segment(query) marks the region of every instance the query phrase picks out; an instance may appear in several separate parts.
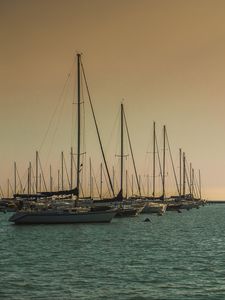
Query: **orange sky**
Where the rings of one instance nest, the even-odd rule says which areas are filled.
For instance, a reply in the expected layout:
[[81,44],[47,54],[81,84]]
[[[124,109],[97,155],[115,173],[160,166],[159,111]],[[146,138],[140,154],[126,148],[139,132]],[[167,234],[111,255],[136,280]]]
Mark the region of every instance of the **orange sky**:
[[[67,0],[63,1],[55,0],[0,0],[0,36],[1,40],[0,55],[0,134],[1,140],[0,163],[1,169],[0,184],[6,191],[6,180],[13,177],[13,161],[16,160],[22,176],[26,170],[29,160],[34,161],[35,150],[39,149],[67,76],[71,69],[76,51],[81,51],[94,103],[97,116],[108,157],[113,164],[119,163],[114,153],[118,150],[118,131],[113,130],[121,101],[123,98],[138,168],[141,174],[145,173],[145,159],[148,145],[151,141],[152,121],[156,121],[160,141],[162,125],[166,123],[176,163],[178,159],[178,148],[182,148],[196,169],[201,169],[204,197],[212,199],[225,199],[225,78],[225,2],[217,0],[207,1],[161,0]],[[68,95],[60,121],[60,131],[53,142],[50,138],[52,150],[46,145],[47,150],[42,152],[43,161],[58,163],[60,152],[69,153],[71,134],[67,133],[71,127],[71,100]],[[87,142],[88,156],[95,157],[98,165],[98,145],[90,123],[87,127],[90,143]]]

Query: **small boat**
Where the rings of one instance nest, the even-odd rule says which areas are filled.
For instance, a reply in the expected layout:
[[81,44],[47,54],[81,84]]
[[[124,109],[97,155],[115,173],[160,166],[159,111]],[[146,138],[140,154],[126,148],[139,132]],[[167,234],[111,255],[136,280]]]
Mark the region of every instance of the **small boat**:
[[142,213],[155,213],[159,215],[163,215],[166,211],[167,207],[167,204],[163,203],[147,201],[145,203],[144,209],[143,207]]
[[117,208],[117,211],[115,217],[134,217],[138,215],[139,214],[139,210],[138,208],[130,207],[120,207],[122,208]]

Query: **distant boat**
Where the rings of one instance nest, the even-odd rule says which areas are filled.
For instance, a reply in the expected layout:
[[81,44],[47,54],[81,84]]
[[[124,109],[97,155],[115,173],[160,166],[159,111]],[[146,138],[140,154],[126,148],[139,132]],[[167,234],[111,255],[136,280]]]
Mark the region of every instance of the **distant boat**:
[[[110,222],[116,214],[116,209],[109,209],[97,210],[90,207],[86,209],[78,207],[79,196],[80,178],[80,157],[81,153],[80,149],[81,135],[81,114],[80,110],[81,102],[80,94],[81,60],[81,54],[77,54],[77,83],[78,91],[77,95],[78,101],[77,134],[77,185],[75,189],[67,191],[61,191],[57,194],[76,194],[75,207],[70,209],[61,207],[52,209],[47,206],[41,208],[25,209],[23,204],[23,200],[21,198],[20,203],[21,205],[19,210],[9,218],[9,222],[13,222],[16,224],[51,224],[74,223],[95,223]],[[51,197],[54,193],[40,193],[40,197]],[[25,195],[26,199],[29,195]],[[23,195],[16,195],[21,197]]]

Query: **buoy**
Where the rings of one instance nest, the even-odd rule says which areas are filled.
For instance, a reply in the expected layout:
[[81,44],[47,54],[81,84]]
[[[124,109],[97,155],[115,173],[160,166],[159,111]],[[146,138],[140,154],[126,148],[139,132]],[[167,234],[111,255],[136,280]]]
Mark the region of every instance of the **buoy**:
[[152,221],[148,218],[147,218],[143,221],[146,222],[150,222]]

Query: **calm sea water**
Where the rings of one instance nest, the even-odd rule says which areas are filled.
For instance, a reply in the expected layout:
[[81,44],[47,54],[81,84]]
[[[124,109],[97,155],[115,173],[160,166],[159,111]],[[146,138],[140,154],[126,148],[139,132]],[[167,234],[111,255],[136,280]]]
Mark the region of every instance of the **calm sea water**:
[[50,225],[18,226],[12,225],[6,221],[10,214],[0,213],[0,299],[161,299],[181,300],[186,299],[225,299],[225,204],[215,204],[181,213],[167,212],[163,217],[150,216],[152,222],[143,222],[147,215],[141,215],[135,218],[114,219],[111,224],[83,225]]

